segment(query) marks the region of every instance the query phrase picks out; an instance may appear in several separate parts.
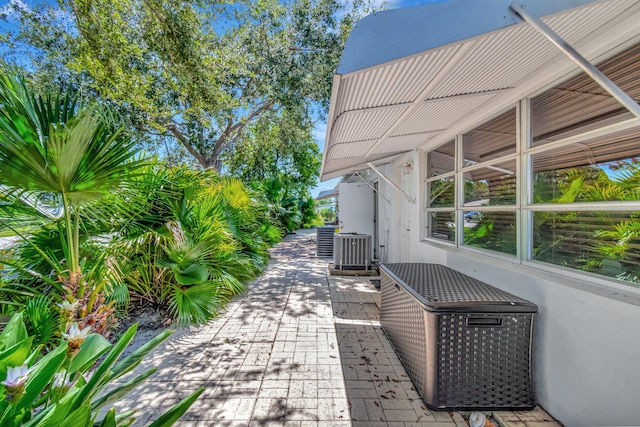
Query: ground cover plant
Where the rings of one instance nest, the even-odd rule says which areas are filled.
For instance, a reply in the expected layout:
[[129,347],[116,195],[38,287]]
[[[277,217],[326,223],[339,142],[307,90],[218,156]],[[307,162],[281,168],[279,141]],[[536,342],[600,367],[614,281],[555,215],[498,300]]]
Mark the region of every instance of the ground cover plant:
[[[101,334],[91,333],[90,327],[80,330],[77,323],[72,323],[57,345],[43,357],[40,353],[40,346],[34,346],[34,337],[28,334],[22,314],[15,314],[0,335],[0,377],[6,378],[0,383],[0,423],[3,427],[26,426],[51,427],[68,426],[127,426],[135,421],[135,411],[116,412],[114,407],[101,413],[102,408],[108,408],[154,373],[155,368],[136,375],[124,382],[107,389],[115,381],[132,372],[147,354],[170,335],[172,331],[165,331],[134,352],[125,357],[119,357],[136,334],[136,326],[131,326],[115,344],[110,344]],[[184,413],[205,389],[201,388],[171,408],[150,425],[151,427],[170,426]]]

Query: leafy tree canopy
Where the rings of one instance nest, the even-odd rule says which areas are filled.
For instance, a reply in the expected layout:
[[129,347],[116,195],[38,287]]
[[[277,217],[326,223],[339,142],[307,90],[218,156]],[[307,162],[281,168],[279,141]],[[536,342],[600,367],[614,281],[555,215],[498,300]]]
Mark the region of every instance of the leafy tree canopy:
[[284,111],[280,114],[268,114],[258,120],[250,126],[236,144],[236,150],[229,151],[224,160],[228,173],[239,178],[244,182],[262,182],[272,179],[278,180],[297,193],[301,193],[309,187],[314,185],[319,174],[320,156],[317,145],[312,137],[312,123],[308,120],[303,120]]
[[[200,0],[188,2],[173,0],[61,0],[58,6],[47,3],[29,8],[20,2],[13,2],[14,14],[21,23],[15,33],[5,33],[0,40],[6,45],[5,52],[19,52],[18,46],[27,46],[26,52],[33,58],[26,67],[41,77],[41,84],[66,84],[108,100],[125,113],[131,125],[156,141],[168,138],[188,152],[201,166],[221,169],[223,154],[234,149],[237,143],[246,141],[247,127],[282,129],[283,124],[294,126],[286,117],[297,116],[303,133],[307,128],[311,116],[323,114],[329,102],[332,74],[338,62],[344,42],[355,21],[371,9],[366,0],[359,0],[346,6],[338,0],[268,0],[229,2],[222,0]],[[22,56],[8,54],[7,61],[20,64]]]

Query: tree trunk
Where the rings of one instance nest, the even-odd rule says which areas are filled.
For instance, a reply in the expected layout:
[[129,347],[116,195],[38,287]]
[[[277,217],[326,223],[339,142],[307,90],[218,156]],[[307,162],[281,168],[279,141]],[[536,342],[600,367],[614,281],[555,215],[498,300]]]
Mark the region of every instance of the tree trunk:
[[215,157],[211,156],[206,159],[206,164],[202,164],[202,166],[206,169],[214,169],[220,173],[221,173],[222,167],[222,160],[217,157]]

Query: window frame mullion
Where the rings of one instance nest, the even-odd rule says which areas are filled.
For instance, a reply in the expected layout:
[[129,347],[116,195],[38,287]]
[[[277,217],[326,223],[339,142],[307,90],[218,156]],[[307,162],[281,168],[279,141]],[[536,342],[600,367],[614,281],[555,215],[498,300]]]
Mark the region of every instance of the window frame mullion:
[[456,224],[456,247],[460,248],[463,246],[464,240],[463,232],[464,226],[463,214],[461,208],[464,204],[464,181],[463,177],[464,159],[463,134],[460,133],[456,135],[455,142],[456,157],[455,162],[455,201],[454,205]]
[[531,133],[531,102],[530,98],[524,98],[519,102],[518,115],[518,121],[519,127],[518,132],[517,149],[519,156],[518,186],[519,194],[519,229],[518,236],[519,240],[518,245],[518,258],[521,263],[531,260],[533,255],[533,218],[531,213],[528,208],[532,202],[533,186],[531,155],[526,153],[530,147],[532,142]]

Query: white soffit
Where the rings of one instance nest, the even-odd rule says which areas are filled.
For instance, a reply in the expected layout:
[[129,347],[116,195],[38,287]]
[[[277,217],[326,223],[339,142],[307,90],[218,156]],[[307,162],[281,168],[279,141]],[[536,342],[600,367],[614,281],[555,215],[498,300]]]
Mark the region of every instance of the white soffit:
[[[451,0],[444,2],[376,13],[366,17],[356,25],[346,44],[334,81],[322,169],[323,180],[363,168],[366,163],[416,149],[438,134],[455,128],[456,123],[486,106],[507,98],[505,92],[519,93],[518,86],[527,81],[537,70],[558,58],[564,59],[555,47],[513,13],[509,7],[512,0]],[[640,18],[640,0],[531,0],[523,3],[530,13],[543,17],[543,21],[568,42],[580,48],[580,41],[587,38],[596,31],[615,32],[615,21],[635,14]]]
[[381,138],[390,126],[394,124],[406,110],[407,106],[391,106],[383,108],[365,109],[354,111],[348,111],[337,117],[332,127],[332,131],[337,142],[341,143],[357,142],[361,141]]

